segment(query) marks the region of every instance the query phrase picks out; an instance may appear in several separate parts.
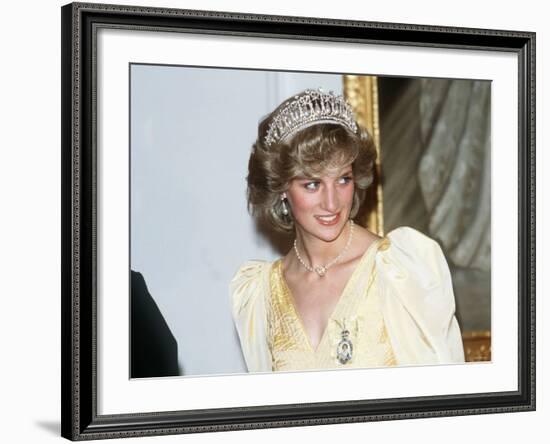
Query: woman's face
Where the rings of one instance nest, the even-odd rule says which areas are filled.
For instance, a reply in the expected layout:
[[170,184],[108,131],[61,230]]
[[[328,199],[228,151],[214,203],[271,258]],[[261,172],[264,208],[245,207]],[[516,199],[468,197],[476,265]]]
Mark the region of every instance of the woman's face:
[[296,226],[297,230],[301,230],[303,235],[310,236],[329,242],[335,240],[342,231],[349,217],[353,203],[354,185],[352,167],[349,165],[344,167],[324,174],[320,177],[310,178],[299,178],[293,179],[286,194]]

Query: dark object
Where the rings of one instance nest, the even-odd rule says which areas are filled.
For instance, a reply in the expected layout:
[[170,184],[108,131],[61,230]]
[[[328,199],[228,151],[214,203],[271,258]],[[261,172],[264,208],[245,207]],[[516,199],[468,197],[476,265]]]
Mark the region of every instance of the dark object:
[[[297,17],[283,17],[139,7],[75,3],[62,7],[62,310],[62,436],[76,440],[290,426],[493,413],[535,410],[535,33],[523,32],[361,22]],[[96,177],[100,175],[97,170],[96,122],[97,114],[96,64],[97,28],[123,29],[127,32],[160,31],[301,40],[324,42],[434,47],[440,49],[479,50],[515,54],[518,65],[518,225],[518,321],[517,342],[518,372],[517,389],[498,392],[350,401],[127,414],[102,416],[97,414],[96,344],[95,340],[96,274],[95,270],[97,197]]]
[[149,292],[142,274],[131,270],[131,374],[131,378],[172,376],[178,376],[177,343],[158,307]]

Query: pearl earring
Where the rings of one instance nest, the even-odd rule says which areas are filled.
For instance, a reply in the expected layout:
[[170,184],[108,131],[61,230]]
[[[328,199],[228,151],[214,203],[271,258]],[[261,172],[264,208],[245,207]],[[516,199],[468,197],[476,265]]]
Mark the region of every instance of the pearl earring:
[[288,208],[285,202],[286,196],[286,194],[283,194],[281,197],[282,207],[282,211],[283,215],[288,216],[289,213]]

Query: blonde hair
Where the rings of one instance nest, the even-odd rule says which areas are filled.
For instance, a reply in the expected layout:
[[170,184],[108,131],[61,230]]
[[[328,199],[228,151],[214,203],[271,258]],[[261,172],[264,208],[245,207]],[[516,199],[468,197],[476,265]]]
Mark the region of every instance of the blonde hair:
[[357,134],[342,125],[331,123],[319,123],[299,131],[288,141],[282,140],[265,146],[265,137],[270,124],[279,111],[295,95],[281,104],[258,125],[258,138],[253,146],[248,165],[247,188],[248,209],[251,214],[265,222],[277,230],[288,233],[294,231],[294,223],[291,214],[284,215],[280,195],[287,190],[292,180],[298,177],[318,177],[331,170],[351,165],[355,187],[354,198],[350,218],[355,217],[365,198],[366,190],[373,180],[373,169],[376,156],[376,151],[372,138],[365,129],[358,127]]

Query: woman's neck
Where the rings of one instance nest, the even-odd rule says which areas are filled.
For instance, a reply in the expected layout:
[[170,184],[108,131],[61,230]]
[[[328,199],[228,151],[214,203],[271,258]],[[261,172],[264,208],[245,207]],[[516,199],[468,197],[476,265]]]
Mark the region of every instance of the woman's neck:
[[325,265],[334,259],[343,252],[348,243],[351,229],[349,221],[337,237],[331,241],[325,241],[310,234],[297,227],[296,231],[297,245],[300,255],[304,261],[312,267]]

